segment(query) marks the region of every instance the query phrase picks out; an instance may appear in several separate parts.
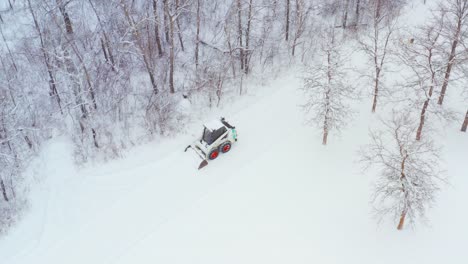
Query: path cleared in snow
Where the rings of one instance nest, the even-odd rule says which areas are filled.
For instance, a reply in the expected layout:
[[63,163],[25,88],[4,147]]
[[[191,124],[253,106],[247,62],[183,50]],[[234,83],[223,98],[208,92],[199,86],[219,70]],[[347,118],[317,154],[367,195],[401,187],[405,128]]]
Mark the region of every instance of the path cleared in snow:
[[[38,193],[31,212],[9,237],[0,242],[0,259],[6,264],[55,264],[94,263],[98,264],[163,263],[318,263],[322,264],[331,263],[465,263],[468,259],[465,248],[468,243],[468,214],[463,203],[468,197],[460,189],[466,188],[468,181],[462,177],[466,171],[454,169],[451,173],[454,187],[446,187],[437,207],[430,212],[432,228],[421,226],[416,230],[396,231],[393,225],[377,226],[369,213],[370,179],[360,173],[355,163],[357,148],[367,140],[368,125],[371,120],[367,105],[353,127],[345,130],[341,139],[330,135],[328,147],[321,146],[320,133],[303,124],[303,114],[300,109],[301,95],[299,91],[300,81],[293,73],[271,83],[271,91],[256,103],[243,108],[226,118],[239,130],[239,140],[228,154],[222,155],[199,172],[187,163],[183,151],[191,138],[184,136],[159,144],[136,148],[128,158],[95,168],[78,172],[71,170],[72,162],[67,153],[67,141],[60,141],[50,146],[43,161],[50,179]],[[467,146],[466,136],[452,133],[446,147],[451,168],[461,168]]]

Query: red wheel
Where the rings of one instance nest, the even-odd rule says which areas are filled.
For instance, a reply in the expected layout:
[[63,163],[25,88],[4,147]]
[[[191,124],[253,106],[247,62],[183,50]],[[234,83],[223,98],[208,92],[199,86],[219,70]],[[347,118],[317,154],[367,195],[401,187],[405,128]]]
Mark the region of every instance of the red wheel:
[[210,160],[213,160],[217,158],[219,154],[219,151],[218,150],[214,150],[210,152],[209,157]]
[[226,153],[230,151],[231,147],[231,143],[227,142],[228,143],[223,144],[221,148],[221,151],[224,153]]

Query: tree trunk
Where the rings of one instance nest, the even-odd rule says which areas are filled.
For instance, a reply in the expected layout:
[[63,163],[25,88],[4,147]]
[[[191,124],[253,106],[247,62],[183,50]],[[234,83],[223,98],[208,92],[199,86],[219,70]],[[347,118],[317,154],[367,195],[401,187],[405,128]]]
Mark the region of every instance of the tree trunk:
[[[323,130],[323,137],[322,144],[324,145],[328,144],[327,143],[329,128],[328,124],[329,119],[330,107],[330,97],[332,77],[331,63],[331,52],[327,50],[327,86],[328,84],[327,90],[325,94],[325,112]],[[333,38],[332,42],[332,44],[334,40]]]
[[[429,90],[428,95],[428,97],[424,103],[421,111],[420,118],[420,123],[417,130],[416,139],[417,140],[419,141],[421,138],[422,130],[425,123],[425,121],[427,109],[433,93],[434,85],[433,85],[435,77],[435,73],[433,71],[432,76],[432,83]],[[432,52],[429,57],[431,61],[432,56]]]
[[467,131],[468,123],[468,110],[467,110],[464,121],[462,125],[461,130],[462,132],[466,132]]
[[323,138],[322,143],[323,145],[327,145],[328,131],[326,120],[324,124]]
[[199,51],[200,33],[200,1],[202,0],[197,0],[197,17],[196,28],[196,32],[195,51],[195,63],[196,69],[198,69],[199,63]]
[[374,87],[373,105],[372,106],[372,113],[375,113],[376,109],[377,101],[379,90],[379,84],[380,70],[377,66],[376,69],[376,73]]
[[356,28],[359,24],[360,12],[360,0],[357,0],[356,4],[356,8],[355,13],[356,17],[355,21],[356,19]]
[[72,33],[73,35],[73,29],[72,25],[71,20],[67,11],[66,10],[62,0],[57,0],[57,2],[59,10],[63,17],[66,29],[67,34],[71,35]]
[[175,13],[176,18],[177,19],[175,19],[178,31],[178,36],[182,52],[184,52],[184,46],[183,42],[182,35],[180,27],[179,17],[180,13],[179,8],[180,10],[179,4],[179,0],[176,0],[176,15]]
[[109,62],[109,60],[106,49],[104,44],[104,40],[101,38],[100,37],[101,46],[106,63],[107,62]]
[[230,62],[232,70],[233,76],[235,78],[236,78],[236,74],[235,65],[232,46],[230,38],[230,32],[227,28],[227,26],[224,26],[224,30],[226,35],[228,47],[229,48]]
[[174,82],[174,56],[175,58],[174,51],[174,20],[172,15],[170,15],[168,9],[166,9],[167,13],[168,14],[166,14],[169,20],[169,26],[170,26],[169,30],[170,54],[169,61],[170,59],[170,64],[169,81],[170,93],[174,94],[175,93]]
[[155,40],[157,45],[159,57],[161,57],[163,54],[162,46],[160,37],[159,28],[159,18],[157,12],[157,0],[153,0],[153,14],[154,18],[155,36]]
[[349,0],[345,0],[344,12],[342,24],[343,29],[346,29],[347,25],[348,13],[349,4]]
[[99,145],[97,141],[97,134],[94,128],[92,128],[91,131],[92,131],[92,135],[94,143],[94,146],[97,148],[99,148]]
[[241,16],[242,18],[241,5],[241,0],[237,0],[237,4],[238,22],[238,36],[239,40],[240,56],[241,69],[243,70],[244,68],[244,55],[243,38],[242,23]]
[[399,223],[397,227],[398,230],[402,230],[403,229],[406,215],[406,211],[403,211],[400,217]]
[[377,20],[380,19],[381,15],[381,5],[382,7],[381,2],[383,0],[375,0],[377,1],[376,4],[375,17]]
[[292,56],[295,56],[295,52],[297,44],[297,40],[298,40],[301,34],[302,28],[303,11],[300,9],[302,8],[299,0],[296,0],[296,23],[295,21],[296,28],[292,46]]
[[290,17],[289,19],[290,13],[290,0],[286,0],[286,23],[285,36],[285,40],[288,41],[289,37],[289,31]]
[[244,66],[245,74],[248,74],[249,72],[249,61],[250,53],[249,49],[250,35],[251,28],[252,10],[252,4],[253,0],[250,0],[249,3],[248,17],[246,33],[246,50],[244,58]]
[[0,179],[0,186],[2,190],[2,194],[5,201],[8,202],[9,202],[9,200],[6,189],[3,179]]
[[427,108],[429,104],[429,100],[431,99],[427,99],[424,103],[420,116],[420,122],[417,130],[416,139],[417,140],[419,141],[421,138],[422,130],[425,123],[425,116]]
[[451,51],[449,57],[447,64],[447,69],[446,67],[445,75],[442,86],[440,95],[438,100],[438,104],[442,106],[443,102],[445,96],[449,81],[456,54],[456,49],[458,45],[459,37],[460,37],[462,22],[460,18],[458,21],[457,28],[454,39],[452,43]]
[[164,30],[165,34],[166,42],[169,42],[169,25],[168,20],[169,18],[167,17],[168,11],[168,0],[163,0],[163,9],[164,17],[163,15],[164,21]]

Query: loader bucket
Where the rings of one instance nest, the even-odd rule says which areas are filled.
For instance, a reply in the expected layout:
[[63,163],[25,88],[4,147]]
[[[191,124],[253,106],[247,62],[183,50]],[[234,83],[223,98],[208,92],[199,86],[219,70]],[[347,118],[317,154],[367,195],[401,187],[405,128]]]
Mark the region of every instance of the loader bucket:
[[199,170],[208,165],[208,164],[207,160],[203,160],[200,164],[198,168]]
[[193,164],[192,166],[198,166],[198,169],[202,169],[204,167],[208,165],[208,161],[207,161],[202,153],[194,147],[190,145],[185,149],[185,153],[188,149],[191,149],[191,159],[190,157],[192,165]]

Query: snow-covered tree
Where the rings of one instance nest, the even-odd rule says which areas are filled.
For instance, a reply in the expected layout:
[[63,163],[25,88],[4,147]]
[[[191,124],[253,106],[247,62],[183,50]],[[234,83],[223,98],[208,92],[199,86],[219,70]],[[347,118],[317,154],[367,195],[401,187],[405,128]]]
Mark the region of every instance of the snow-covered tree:
[[348,82],[346,71],[344,68],[345,60],[341,53],[340,41],[336,39],[337,37],[333,28],[328,28],[322,33],[321,37],[322,41],[319,54],[320,60],[316,65],[307,67],[304,79],[304,85],[303,89],[306,102],[303,106],[308,122],[320,128],[323,132],[323,136],[322,143],[326,146],[329,133],[334,130],[338,131],[344,127],[348,122],[352,112],[348,104],[348,100],[353,97],[354,88]]
[[420,28],[414,34],[414,38],[409,36],[402,38],[410,41],[405,41],[400,45],[399,56],[401,62],[407,67],[408,71],[405,71],[405,80],[402,86],[406,92],[405,98],[409,103],[409,110],[420,108],[419,123],[416,133],[416,140],[421,140],[423,129],[430,115],[434,115],[442,119],[450,119],[451,113],[439,107],[435,107],[435,97],[438,89],[443,81],[443,57],[440,52],[441,40],[441,33],[444,25],[437,23],[431,23]]
[[362,50],[365,54],[368,60],[369,70],[365,75],[370,81],[370,85],[372,86],[372,112],[376,111],[377,104],[380,98],[388,95],[388,91],[386,91],[383,80],[386,64],[388,60],[390,44],[391,44],[391,38],[394,33],[396,25],[394,21],[394,15],[391,9],[386,9],[382,8],[382,0],[376,0],[369,4],[371,14],[370,29],[369,33],[360,39],[359,42]]
[[360,157],[365,170],[372,169],[372,173],[376,176],[372,199],[376,215],[380,218],[390,215],[398,222],[398,230],[403,229],[406,219],[413,223],[419,219],[425,220],[426,211],[434,204],[436,194],[439,189],[439,185],[445,181],[444,175],[441,169],[441,160],[439,154],[440,150],[435,144],[431,137],[427,135],[419,141],[413,137],[417,129],[417,123],[405,113],[398,114],[394,112],[391,120],[382,122],[383,127],[379,130],[374,130],[370,132],[371,142],[361,149]]
[[442,105],[446,94],[449,83],[455,67],[468,59],[466,47],[466,38],[468,34],[468,0],[449,0],[442,2],[438,11],[440,19],[439,23],[444,25],[442,33],[445,41],[444,48],[446,60],[445,61],[445,66],[444,79],[441,88],[437,104]]

